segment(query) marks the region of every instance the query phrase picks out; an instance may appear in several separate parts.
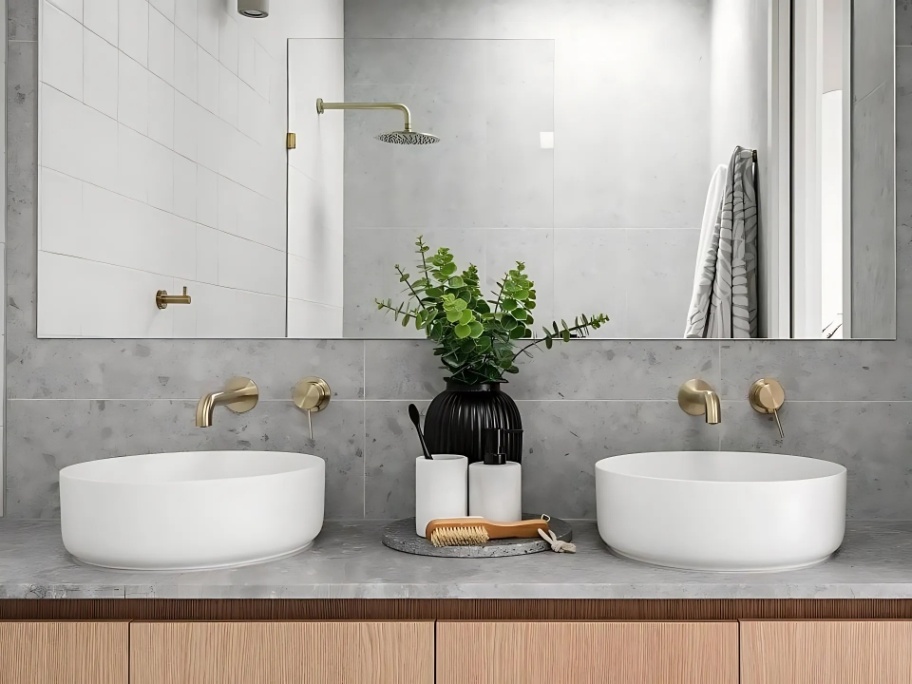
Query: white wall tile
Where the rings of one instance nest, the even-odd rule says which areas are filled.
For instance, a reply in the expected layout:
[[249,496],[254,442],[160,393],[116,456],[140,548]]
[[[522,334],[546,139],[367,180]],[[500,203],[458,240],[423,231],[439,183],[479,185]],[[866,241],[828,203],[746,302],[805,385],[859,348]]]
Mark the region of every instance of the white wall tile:
[[196,215],[198,223],[214,228],[218,226],[218,175],[202,166],[197,167],[197,202]]
[[119,193],[142,202],[146,202],[148,197],[146,182],[146,166],[150,147],[153,143],[147,138],[126,126],[120,125],[118,129],[118,181],[115,190]]
[[241,80],[249,86],[253,87],[256,81],[256,46],[255,39],[251,33],[247,31],[240,31],[238,37],[238,75]]
[[198,47],[191,37],[179,30],[175,34],[174,81],[175,88],[193,101],[197,99],[198,57]]
[[238,230],[238,200],[241,189],[238,185],[229,179],[223,176],[218,176],[218,217],[217,226],[220,231],[236,235]]
[[173,210],[174,186],[174,170],[173,153],[168,148],[152,142],[149,149],[150,153],[147,163],[146,174],[146,185],[148,196],[148,201],[151,206],[164,211],[169,212]]
[[200,114],[202,110],[197,104],[180,93],[175,93],[175,117],[174,150],[178,153],[194,161],[197,161],[197,142]]
[[221,22],[219,29],[219,61],[234,74],[237,74],[239,49],[238,44],[238,28],[237,23],[233,16],[229,16],[226,20]]
[[220,287],[198,286],[200,304],[197,310],[197,336],[219,338],[227,337],[282,337],[285,333],[285,298],[248,292]]
[[203,107],[213,113],[218,113],[219,105],[219,64],[217,60],[203,49],[199,49],[197,66],[198,70],[197,82],[198,96],[197,102]]
[[118,96],[118,121],[140,133],[144,134],[148,133],[148,96],[149,72],[142,66],[127,55],[122,53],[119,57]]
[[149,14],[149,70],[171,85],[174,81],[175,45],[174,25],[170,20],[155,9],[150,9]]
[[288,338],[308,338],[314,336],[316,330],[321,335],[329,338],[336,337],[343,337],[343,308],[335,307],[294,299],[288,299]]
[[79,22],[46,1],[43,14],[41,77],[42,81],[81,101],[83,95],[83,29]]
[[118,124],[115,120],[97,111],[83,105],[83,126],[81,139],[83,162],[82,180],[104,187],[114,187],[118,181]]
[[114,46],[118,46],[118,10],[119,0],[84,0],[84,26]]
[[173,195],[174,201],[174,213],[183,218],[195,221],[197,216],[197,164],[179,155],[174,155],[174,191]]
[[70,234],[81,234],[83,215],[83,182],[46,168],[41,170],[39,191],[42,198],[39,219],[39,249],[56,252],[65,252],[67,248],[67,239]]
[[81,140],[84,127],[83,114],[85,106],[81,103],[53,88],[42,83],[39,87],[40,107],[40,136],[41,140],[40,163],[44,166],[81,179],[83,166]]
[[255,62],[256,68],[255,85],[255,89],[260,96],[268,100],[270,93],[270,83],[274,66],[273,60],[266,49],[258,43],[255,44]]
[[262,144],[263,131],[268,127],[263,119],[263,111],[260,98],[252,88],[242,81],[238,86],[238,98],[237,127],[244,134]]
[[219,28],[225,14],[223,3],[219,0],[197,0],[198,8],[198,16],[197,33],[199,46],[213,56],[218,58],[219,50]]
[[214,285],[218,284],[219,263],[218,258],[218,240],[219,232],[212,228],[197,223],[196,228],[196,280]]
[[[48,336],[96,334],[125,336],[246,334],[250,336],[285,334],[284,188],[285,152],[275,144],[285,132],[285,94],[275,88],[284,78],[285,37],[269,25],[239,21],[225,0],[85,0],[85,27],[82,0],[42,0],[50,20],[42,22],[42,63],[50,85],[40,85],[41,122],[40,268],[56,278],[81,278],[76,297],[61,283],[43,286],[39,328]],[[137,303],[151,300],[156,288],[177,289],[192,284],[194,300],[207,306],[164,316]],[[103,282],[120,290],[103,314],[78,318],[61,312]],[[58,10],[72,11],[79,21]]]
[[[161,311],[154,306],[154,293],[162,287],[172,287],[173,280],[137,271],[76,258],[49,254],[42,252],[38,255],[38,273],[53,274],[53,277],[38,277],[38,297],[42,304],[38,321],[38,336],[79,337],[85,336],[122,337],[170,337],[172,332],[170,309]],[[97,296],[98,291],[109,293],[104,307],[86,307],[85,302]]]
[[144,66],[148,65],[149,11],[148,0],[120,0],[118,20],[119,26],[119,46],[122,51]]
[[110,44],[87,29],[84,33],[84,92],[83,97],[85,104],[113,118],[117,118],[118,98],[118,50]]
[[175,24],[178,29],[195,41],[197,37],[197,24],[198,20],[197,15],[198,10],[197,5],[197,0],[176,0],[175,15]]
[[238,77],[223,66],[219,70],[219,107],[218,112],[220,117],[232,126],[236,128],[238,124]]
[[200,108],[199,112],[199,121],[197,133],[197,162],[214,171],[220,170],[222,157],[232,142],[229,138],[229,126],[215,114]]
[[183,2],[186,0],[150,0],[152,8],[154,8],[170,21],[175,21],[175,4]]
[[65,12],[76,20],[82,23],[83,17],[83,0],[50,0],[50,3]]
[[174,88],[153,74],[149,74],[148,101],[149,106],[148,121],[148,134],[151,139],[169,148],[173,148],[174,144],[175,118],[175,95]]
[[[285,270],[286,270],[285,255],[280,251],[224,233],[219,234],[219,285],[247,291],[284,297],[286,285]],[[258,268],[252,269],[248,266],[252,263],[258,264]]]

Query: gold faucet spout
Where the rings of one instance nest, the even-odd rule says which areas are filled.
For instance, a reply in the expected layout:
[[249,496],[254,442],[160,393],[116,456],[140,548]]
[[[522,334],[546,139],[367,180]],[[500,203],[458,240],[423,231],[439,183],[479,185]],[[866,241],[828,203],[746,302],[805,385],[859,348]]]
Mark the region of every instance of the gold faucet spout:
[[206,394],[199,400],[196,410],[196,426],[202,428],[212,427],[214,410],[217,405],[224,405],[230,410],[236,413],[244,413],[255,407],[258,401],[259,394],[257,386],[251,379],[241,377],[231,379],[226,385],[225,390]]
[[706,406],[705,415],[706,423],[712,425],[721,424],[721,403],[719,397],[715,391],[709,390],[704,392],[705,406]]
[[692,379],[681,386],[678,395],[679,406],[688,414],[694,416],[704,415],[707,424],[715,425],[720,424],[722,419],[720,398],[710,384],[698,379]]

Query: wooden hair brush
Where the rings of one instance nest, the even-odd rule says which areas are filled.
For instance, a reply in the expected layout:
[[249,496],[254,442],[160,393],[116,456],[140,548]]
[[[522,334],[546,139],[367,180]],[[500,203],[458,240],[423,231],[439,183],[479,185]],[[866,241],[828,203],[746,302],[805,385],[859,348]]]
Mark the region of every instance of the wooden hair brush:
[[527,538],[537,538],[539,530],[550,531],[547,519],[536,519],[507,523],[492,522],[480,517],[468,517],[466,518],[438,519],[430,521],[426,528],[426,537],[435,547],[450,546],[466,546],[483,545],[492,539]]

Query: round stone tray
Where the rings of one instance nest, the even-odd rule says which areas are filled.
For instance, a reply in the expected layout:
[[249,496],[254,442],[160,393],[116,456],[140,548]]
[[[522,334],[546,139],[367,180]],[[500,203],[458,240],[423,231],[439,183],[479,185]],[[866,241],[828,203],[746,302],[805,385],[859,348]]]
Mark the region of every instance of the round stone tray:
[[[390,523],[383,531],[382,540],[383,544],[395,550],[416,555],[452,558],[491,558],[527,555],[550,550],[550,545],[539,537],[532,539],[514,539],[492,540],[483,546],[457,546],[437,547],[415,533],[415,518],[408,518]],[[549,522],[550,528],[560,541],[572,541],[572,530],[568,522],[552,517]],[[523,514],[524,519],[539,519],[540,515]]]

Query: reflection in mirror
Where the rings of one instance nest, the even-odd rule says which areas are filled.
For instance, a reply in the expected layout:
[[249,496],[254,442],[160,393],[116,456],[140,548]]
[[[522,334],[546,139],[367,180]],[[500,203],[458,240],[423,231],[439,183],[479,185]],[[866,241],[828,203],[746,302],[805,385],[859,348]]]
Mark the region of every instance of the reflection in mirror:
[[[592,334],[606,338],[895,338],[895,237],[893,9],[873,8],[852,23],[849,0],[765,0],[523,1],[315,0],[271,3],[268,19],[247,19],[225,3],[176,4],[173,15],[138,0],[141,11],[113,22],[40,1],[39,335],[45,337],[206,337],[379,338],[424,336],[378,309],[374,301],[403,299],[397,264],[413,269],[415,240],[451,250],[458,264],[474,264],[485,293],[519,260],[535,284],[537,323],[601,311],[611,319]],[[176,295],[186,287],[189,303],[158,308],[158,291]]]

